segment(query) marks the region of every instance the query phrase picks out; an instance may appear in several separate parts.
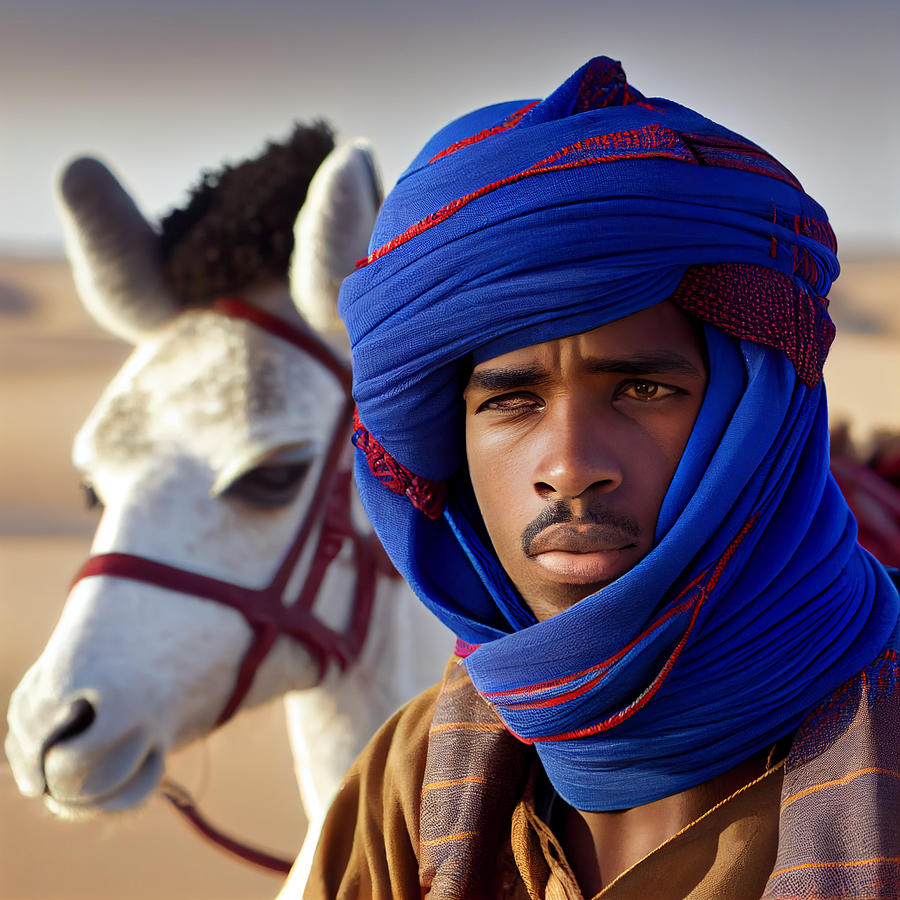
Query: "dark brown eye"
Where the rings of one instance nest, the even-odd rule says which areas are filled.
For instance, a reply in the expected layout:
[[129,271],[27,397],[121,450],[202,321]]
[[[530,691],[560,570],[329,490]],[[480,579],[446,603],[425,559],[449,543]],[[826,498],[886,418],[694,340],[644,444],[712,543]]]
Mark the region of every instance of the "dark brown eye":
[[620,395],[639,401],[646,402],[664,399],[680,392],[677,388],[650,381],[641,381],[635,380],[624,385]]
[[528,392],[510,393],[491,398],[480,405],[476,412],[490,411],[502,413],[518,413],[540,408],[542,404],[538,398]]
[[99,508],[103,509],[103,504],[92,485],[86,482],[82,482],[80,485],[83,495],[86,507],[86,508],[90,510]]
[[251,470],[232,483],[224,493],[227,497],[237,498],[260,507],[276,507],[286,505],[294,500],[302,484],[310,463],[295,463],[297,464],[262,466]]
[[632,389],[635,395],[641,399],[651,399],[656,396],[659,390],[659,385],[652,382],[636,382],[632,385]]

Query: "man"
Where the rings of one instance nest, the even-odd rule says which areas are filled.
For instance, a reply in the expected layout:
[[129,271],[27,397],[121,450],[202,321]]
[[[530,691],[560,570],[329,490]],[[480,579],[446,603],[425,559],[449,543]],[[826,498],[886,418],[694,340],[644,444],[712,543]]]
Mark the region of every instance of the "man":
[[628,84],[617,62],[597,57],[542,102],[499,104],[465,116],[435,135],[401,178],[382,210],[369,255],[342,288],[342,309],[354,349],[357,475],[364,504],[389,554],[422,599],[460,638],[443,684],[414,701],[387,723],[348,776],[324,830],[307,897],[896,897],[900,888],[900,764],[897,742],[897,592],[884,568],[857,545],[854,520],[828,472],[827,416],[820,370],[834,332],[823,299],[838,270],[828,219],[783,166],[747,140],[666,99],[647,99]]

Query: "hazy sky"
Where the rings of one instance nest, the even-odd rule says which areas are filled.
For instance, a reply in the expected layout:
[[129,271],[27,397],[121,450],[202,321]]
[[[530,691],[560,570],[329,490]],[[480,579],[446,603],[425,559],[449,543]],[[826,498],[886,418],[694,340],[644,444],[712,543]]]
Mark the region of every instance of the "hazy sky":
[[489,101],[544,96],[589,57],[602,53],[621,59],[631,82],[645,94],[679,100],[762,144],[797,174],[809,192],[826,207],[845,248],[900,251],[900,131],[897,94],[900,87],[900,2],[814,0],[734,2],[558,0],[458,0],[454,2],[234,0],[27,0],[0,0],[0,248],[54,245],[59,239],[52,197],[54,176],[65,159],[84,152],[101,155],[116,169],[149,215],[156,216],[178,203],[201,170],[256,152],[266,138],[285,137],[295,119],[328,118],[342,137],[367,136],[374,142],[388,186],[431,132],[456,115]]

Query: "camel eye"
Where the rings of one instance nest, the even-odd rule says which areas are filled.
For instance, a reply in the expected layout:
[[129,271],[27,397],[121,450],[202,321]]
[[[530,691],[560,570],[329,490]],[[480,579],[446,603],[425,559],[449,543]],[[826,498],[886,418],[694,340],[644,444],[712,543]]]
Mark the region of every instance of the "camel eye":
[[237,498],[260,507],[275,507],[287,505],[294,500],[310,467],[308,462],[283,465],[263,465],[251,470],[232,483],[224,493],[227,497]]
[[102,509],[104,505],[92,485],[83,481],[80,485],[83,495],[87,510]]

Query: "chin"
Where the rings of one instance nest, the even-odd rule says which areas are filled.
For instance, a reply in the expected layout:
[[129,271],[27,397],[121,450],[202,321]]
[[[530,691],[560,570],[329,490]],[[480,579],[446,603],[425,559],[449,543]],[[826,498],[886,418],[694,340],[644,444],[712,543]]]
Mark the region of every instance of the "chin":
[[522,592],[523,598],[538,620],[542,621],[567,610],[582,600],[596,593],[613,582],[617,578],[610,578],[599,583],[587,584],[555,584],[551,590],[545,586],[537,589],[533,588],[528,593]]

